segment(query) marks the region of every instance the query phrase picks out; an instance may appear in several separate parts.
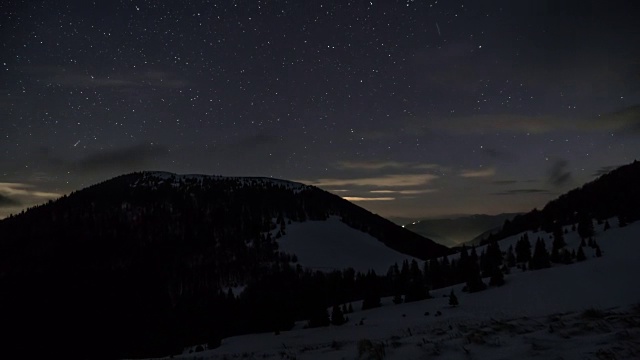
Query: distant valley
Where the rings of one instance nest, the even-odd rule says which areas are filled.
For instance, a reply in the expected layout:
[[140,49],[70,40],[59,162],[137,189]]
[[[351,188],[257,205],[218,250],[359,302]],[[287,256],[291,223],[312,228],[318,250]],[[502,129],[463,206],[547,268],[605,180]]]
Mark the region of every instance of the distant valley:
[[505,220],[512,220],[518,213],[506,213],[508,214],[488,215],[471,215],[447,218],[419,220],[402,225],[407,229],[433,240],[448,247],[453,247],[476,240],[479,241],[478,237],[492,231],[496,232],[501,229],[504,224]]

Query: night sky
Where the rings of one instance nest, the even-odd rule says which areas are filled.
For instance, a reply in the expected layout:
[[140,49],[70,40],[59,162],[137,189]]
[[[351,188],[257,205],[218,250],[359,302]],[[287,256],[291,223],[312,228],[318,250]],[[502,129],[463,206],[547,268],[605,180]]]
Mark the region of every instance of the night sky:
[[127,172],[147,170],[239,176],[265,176],[300,181],[327,189],[383,216],[426,217],[460,214],[528,211],[616,166],[631,162],[640,154],[640,18],[635,1],[562,1],[558,0],[448,1],[25,1],[2,0],[0,10],[0,217]]

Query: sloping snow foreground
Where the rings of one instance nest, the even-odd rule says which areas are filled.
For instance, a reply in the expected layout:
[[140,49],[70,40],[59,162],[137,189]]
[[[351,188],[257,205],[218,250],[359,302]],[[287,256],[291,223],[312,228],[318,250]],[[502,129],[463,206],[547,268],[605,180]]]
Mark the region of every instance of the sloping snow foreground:
[[[246,335],[224,339],[220,348],[184,355],[179,358],[218,359],[421,359],[430,358],[453,359],[640,359],[640,287],[637,282],[640,271],[640,221],[626,227],[598,233],[597,240],[604,253],[602,258],[589,257],[585,262],[557,266],[543,270],[522,272],[516,269],[508,275],[504,286],[472,294],[463,293],[460,285],[432,291],[433,299],[413,303],[393,305],[390,299],[384,299],[382,308],[358,312],[360,304],[353,303],[356,312],[349,314],[350,321],[345,325],[303,330],[301,323],[295,329],[276,335],[272,333]],[[461,304],[454,308],[449,306],[446,296],[453,288]],[[575,242],[577,235],[568,233],[569,243]],[[504,243],[511,243],[515,239],[506,239]]]
[[375,270],[378,275],[386,274],[390,266],[397,262],[400,266],[405,259],[411,261],[413,258],[389,248],[383,243],[369,234],[350,227],[344,223],[337,217],[331,217],[324,221],[317,221],[295,222],[286,226],[286,234],[278,240],[280,250],[287,253],[294,254],[298,257],[298,261],[302,266],[316,270],[341,270],[350,267],[360,272],[366,272],[371,269]]

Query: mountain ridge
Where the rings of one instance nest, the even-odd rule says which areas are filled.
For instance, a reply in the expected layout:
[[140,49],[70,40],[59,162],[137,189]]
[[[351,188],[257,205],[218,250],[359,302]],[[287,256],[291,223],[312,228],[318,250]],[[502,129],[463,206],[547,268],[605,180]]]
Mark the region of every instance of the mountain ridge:
[[640,162],[634,159],[634,162],[619,167],[603,175],[548,202],[541,210],[535,209],[527,213],[515,216],[511,221],[506,221],[504,225],[500,231],[487,237],[483,242],[502,239],[517,233],[541,228],[549,232],[558,226],[578,223],[580,219],[589,218],[594,218],[600,221],[617,216],[623,225],[640,219],[640,190]]

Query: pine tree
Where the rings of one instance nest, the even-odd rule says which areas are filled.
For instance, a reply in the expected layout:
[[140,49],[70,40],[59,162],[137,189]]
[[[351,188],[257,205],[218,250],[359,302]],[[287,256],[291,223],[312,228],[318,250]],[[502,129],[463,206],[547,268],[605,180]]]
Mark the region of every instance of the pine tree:
[[362,306],[362,310],[379,307],[381,306],[380,297],[380,291],[379,280],[374,270],[370,270],[364,278],[364,294]]
[[606,231],[610,229],[610,225],[608,221],[609,220],[606,220],[604,226],[603,231]]
[[550,257],[550,261],[554,263],[559,263],[561,259],[560,260],[560,255],[559,250],[554,247],[552,250]]
[[577,261],[580,262],[586,260],[586,257],[582,247],[581,245],[578,249],[577,254]]
[[504,285],[505,281],[504,279],[504,275],[502,271],[499,266],[495,266],[492,270],[489,285],[492,286],[500,286]]
[[440,264],[439,259],[436,258],[429,260],[429,278],[433,289],[434,288],[439,288],[444,287],[443,278],[442,273],[440,269]]
[[400,304],[404,302],[402,295],[398,293],[396,293],[393,298],[392,301],[394,304]]
[[312,328],[327,326],[331,323],[326,309],[317,307],[313,312],[307,323],[307,327]]
[[403,287],[404,287],[401,280],[399,268],[397,262],[392,266],[391,266],[387,274],[387,278],[391,281],[394,295],[393,300],[394,304],[399,304],[403,302],[402,294],[404,290]]
[[346,321],[344,317],[344,313],[343,312],[338,305],[334,305],[332,311],[331,319],[331,323],[332,325],[336,325],[338,326],[344,324]]
[[596,243],[595,253],[596,257],[600,257],[602,256],[602,252],[599,246]]
[[554,228],[553,234],[552,253],[554,249],[555,250],[557,255],[557,251],[563,248],[566,244],[562,230],[562,227],[558,222]]
[[458,264],[460,266],[465,266],[465,262],[468,260],[469,256],[466,245],[463,244],[460,254],[460,258]]
[[486,252],[482,251],[479,258],[479,262],[482,276],[486,277],[490,276],[491,268],[492,268],[491,264],[487,259]]
[[453,290],[454,289],[452,289],[449,295],[449,305],[453,307],[457,307],[459,304],[458,300]]
[[401,268],[400,275],[404,282],[405,281],[409,279],[409,264],[408,260],[404,260]]
[[457,262],[456,267],[452,269],[453,273],[453,283],[458,283],[466,281],[466,276],[467,268],[469,260],[469,256],[466,245],[463,245],[460,253],[460,257]]
[[578,233],[581,238],[588,238],[593,236],[594,234],[594,228],[592,219],[590,217],[583,213],[582,212],[579,216],[578,229]]
[[[404,301],[409,302],[422,300],[427,298],[428,294],[421,271],[420,270],[417,262],[414,258],[411,263],[410,268],[410,277],[408,286]],[[443,258],[443,264],[448,264],[447,257]]]
[[444,256],[440,264],[440,274],[442,286],[446,286],[450,284],[450,279],[452,275],[452,268],[448,256]]
[[353,308],[351,303],[349,303],[348,306],[348,313],[353,313]]
[[627,224],[627,220],[626,222],[625,216],[621,215],[619,215],[618,218],[618,227],[620,227],[621,228],[626,226]]
[[517,262],[521,263],[528,262],[531,258],[531,245],[527,233],[516,243],[516,258]]
[[517,266],[516,265],[516,257],[514,254],[512,245],[510,245],[507,252],[507,265],[509,268]]
[[474,292],[481,291],[486,289],[486,285],[482,281],[480,270],[478,263],[478,257],[474,247],[472,247],[471,253],[467,262],[466,267],[464,270],[464,275],[466,283],[466,291],[470,292]]
[[[423,281],[423,275],[416,260],[414,258],[411,262],[410,269],[410,279],[422,283]],[[447,258],[446,256],[443,261],[443,263]],[[448,264],[448,260],[446,263]]]
[[530,262],[530,268],[534,270],[539,269],[546,268],[550,267],[550,263],[549,254],[546,249],[544,241],[538,237],[535,248],[533,256]]
[[477,264],[479,260],[477,253],[476,248],[475,246],[472,246],[469,256],[469,261]]
[[429,265],[428,261],[425,261],[423,264],[423,277],[426,289],[427,288],[428,289],[432,288],[433,284],[430,272],[429,271]]

